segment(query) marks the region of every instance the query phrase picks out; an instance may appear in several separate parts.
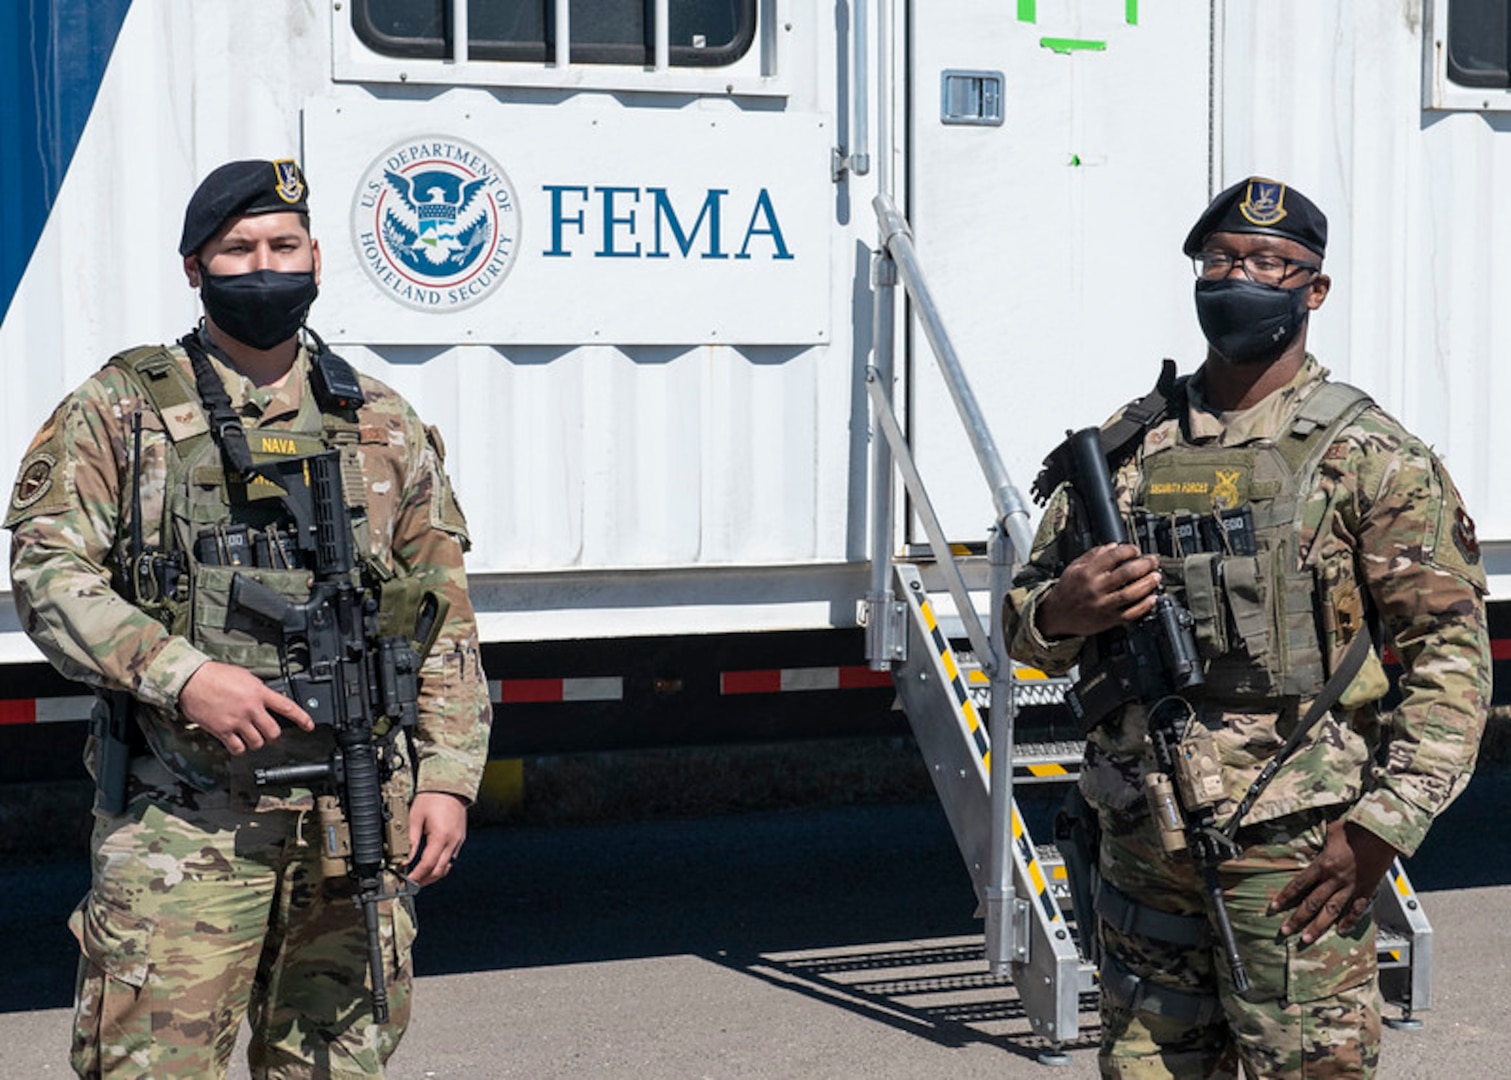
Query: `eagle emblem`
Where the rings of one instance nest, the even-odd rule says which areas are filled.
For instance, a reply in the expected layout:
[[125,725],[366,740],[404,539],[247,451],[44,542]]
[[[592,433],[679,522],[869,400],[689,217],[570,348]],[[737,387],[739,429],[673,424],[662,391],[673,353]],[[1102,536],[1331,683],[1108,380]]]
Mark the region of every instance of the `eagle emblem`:
[[303,199],[306,189],[296,162],[291,159],[280,159],[272,162],[278,182],[275,187],[276,194],[287,204],[297,204]]
[[1282,220],[1287,214],[1284,205],[1285,185],[1274,181],[1253,180],[1248,184],[1244,201],[1238,206],[1242,216],[1254,225],[1263,226],[1271,226]]
[[487,248],[493,232],[488,197],[484,192],[488,178],[465,179],[447,171],[429,170],[408,176],[385,168],[383,175],[392,198],[385,200],[382,227],[386,248],[411,271],[428,278],[449,277],[467,269]]
[[456,137],[436,135],[406,139],[371,160],[357,185],[351,211],[352,236],[363,267],[379,292],[409,309],[435,315],[452,312],[485,302],[499,288],[515,261],[520,233],[518,198],[506,173],[484,148]]

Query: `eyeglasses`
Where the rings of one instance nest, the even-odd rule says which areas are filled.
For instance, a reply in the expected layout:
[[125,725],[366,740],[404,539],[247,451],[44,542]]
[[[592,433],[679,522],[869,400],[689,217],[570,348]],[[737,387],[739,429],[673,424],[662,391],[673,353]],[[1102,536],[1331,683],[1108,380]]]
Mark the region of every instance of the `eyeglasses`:
[[1198,279],[1209,281],[1222,280],[1230,275],[1235,265],[1242,267],[1245,277],[1254,282],[1271,286],[1279,285],[1298,271],[1321,272],[1320,265],[1267,253],[1257,253],[1237,258],[1225,252],[1203,251],[1192,258],[1194,272]]

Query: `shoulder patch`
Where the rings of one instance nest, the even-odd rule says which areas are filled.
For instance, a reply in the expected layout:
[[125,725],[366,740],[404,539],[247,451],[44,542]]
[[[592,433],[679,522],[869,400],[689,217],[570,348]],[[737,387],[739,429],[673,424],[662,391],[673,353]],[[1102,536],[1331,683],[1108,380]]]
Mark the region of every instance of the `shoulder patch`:
[[26,509],[41,500],[51,489],[53,482],[53,470],[57,463],[56,457],[45,451],[38,451],[28,458],[14,487],[11,503],[12,510]]
[[1452,530],[1452,534],[1455,545],[1464,561],[1471,566],[1479,563],[1481,555],[1474,521],[1463,507],[1459,506],[1455,511],[1455,518]]
[[1428,521],[1430,552],[1426,562],[1436,569],[1449,572],[1468,582],[1483,596],[1487,590],[1486,573],[1475,523],[1466,508],[1461,496],[1440,460],[1432,457],[1434,479],[1441,493],[1441,502],[1437,506],[1424,508]]
[[56,412],[38,434],[21,464],[11,495],[4,522],[4,528],[12,528],[21,521],[35,516],[59,513],[69,509],[71,504],[61,470],[66,468],[62,453],[61,426]]

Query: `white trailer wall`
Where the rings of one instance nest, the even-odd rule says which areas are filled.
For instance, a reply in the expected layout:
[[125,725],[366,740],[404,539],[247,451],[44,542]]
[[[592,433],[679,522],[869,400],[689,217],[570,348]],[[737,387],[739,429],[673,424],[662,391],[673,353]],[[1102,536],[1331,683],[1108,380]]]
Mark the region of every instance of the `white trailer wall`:
[[[324,85],[329,65],[324,12],[296,0],[272,0],[258,5],[194,4],[187,0],[137,0],[124,20],[97,96],[53,208],[0,328],[4,389],[0,396],[0,460],[8,474],[19,463],[29,440],[58,402],[120,348],[177,338],[198,318],[198,299],[188,287],[176,252],[184,207],[200,175],[233,157],[287,155],[299,148],[299,115],[294,103]],[[0,664],[41,658],[19,629],[8,591],[0,595]]]
[[[1511,270],[1503,254],[1511,244],[1511,93],[1446,89],[1439,67],[1447,0],[1352,4],[1336,0],[1217,0],[1210,4],[1114,4],[1099,0],[1018,6],[944,0],[914,7],[912,218],[926,266],[1015,481],[1026,490],[1043,455],[1069,428],[1094,423],[1151,386],[1162,355],[1194,371],[1204,351],[1192,308],[1190,273],[1178,247],[1210,194],[1252,173],[1282,178],[1310,195],[1329,216],[1330,299],[1313,320],[1309,346],[1338,377],[1357,383],[1442,454],[1476,519],[1496,599],[1511,595],[1511,490],[1498,480],[1498,427],[1511,412],[1511,379],[1500,360],[1511,347]],[[979,479],[927,358],[915,353],[912,424],[946,527],[957,539],[980,538],[988,522]],[[1004,74],[1005,116],[1001,127],[945,127],[937,119],[937,79],[945,68],[997,69]]]
[[1223,5],[1219,180],[1228,181],[1255,171],[1286,178],[1313,197],[1329,215],[1328,269],[1334,288],[1308,339],[1314,351],[1337,375],[1362,387],[1442,455],[1476,519],[1496,599],[1511,595],[1511,492],[1497,468],[1499,427],[1511,413],[1511,383],[1502,360],[1511,344],[1511,310],[1500,298],[1511,292],[1511,270],[1503,256],[1511,238],[1506,192],[1511,181],[1511,121],[1505,111],[1430,109],[1432,63],[1447,6],[1419,0],[1384,4],[1319,3],[1293,0],[1258,5],[1231,0]]
[[[1016,485],[1026,493],[1044,457],[1072,429],[1100,423],[1118,407],[1152,388],[1166,355],[1190,372],[1201,359],[1201,338],[1191,306],[1192,269],[1179,250],[1186,231],[1206,202],[1209,149],[1209,17],[1207,4],[1129,3],[1104,0],[1027,4],[934,0],[912,6],[910,211],[922,260],[959,353]],[[911,433],[946,529],[953,540],[981,539],[992,515],[987,492],[921,334],[914,334]],[[1001,125],[961,126],[941,121],[940,82],[946,71],[996,70],[1004,81]]]
[[[355,53],[344,6],[277,0],[241,5],[139,0],[131,6],[69,173],[0,335],[9,392],[0,396],[0,461],[15,463],[50,408],[117,349],[178,336],[199,314],[175,253],[183,207],[198,178],[225,159],[298,155],[310,163],[314,231],[324,246],[327,292],[310,317],[357,366],[397,387],[446,438],[450,470],[475,536],[470,560],[488,641],[852,625],[864,582],[866,424],[864,395],[852,374],[870,339],[868,290],[871,180],[833,181],[829,151],[850,129],[848,12],[761,0],[758,41],[737,72],[528,66],[512,86],[507,65],[493,64],[482,84],[455,89],[403,73],[405,63]],[[350,221],[358,170],[383,148],[420,131],[464,136],[519,176],[520,232],[517,262],[494,296],[470,309],[467,334],[385,300],[361,276]],[[708,262],[643,258],[605,272],[584,256],[580,280],[550,260],[552,212],[546,184],[588,185],[730,187],[727,232],[769,256],[778,214],[792,259]],[[0,608],[0,660],[34,659],[5,602]],[[598,149],[572,133],[600,116],[620,133]],[[772,274],[801,266],[800,289],[772,287]],[[717,150],[692,135],[703,124],[726,132]],[[752,215],[755,193],[766,190],[773,209],[764,220]],[[557,274],[528,292],[534,271]],[[470,78],[488,65],[452,70]]]
[[[0,334],[7,392],[0,397],[0,461],[16,462],[49,408],[116,349],[179,334],[198,314],[175,253],[183,206],[198,177],[230,157],[299,154],[307,158],[329,280],[312,318],[359,366],[398,387],[442,433],[477,543],[471,559],[486,638],[501,640],[849,626],[865,583],[867,402],[854,373],[869,351],[873,176],[833,180],[824,150],[850,141],[852,5],[759,0],[760,32],[751,57],[726,72],[398,62],[360,52],[337,6],[285,0],[236,5],[137,0],[131,6],[72,165]],[[1043,454],[1069,427],[1093,423],[1150,385],[1164,354],[1192,371],[1202,357],[1179,240],[1213,189],[1252,172],[1282,176],[1314,197],[1330,215],[1333,294],[1313,325],[1313,348],[1339,376],[1359,383],[1443,453],[1479,522],[1499,597],[1511,580],[1511,499],[1495,484],[1496,425],[1511,392],[1495,361],[1511,342],[1504,261],[1511,225],[1501,204],[1511,170],[1506,102],[1437,110],[1430,21],[1445,0],[1364,5],[1306,0],[1164,4],[1086,0],[1007,4],[991,0],[876,1],[869,12],[907,36],[891,100],[871,106],[892,124],[896,189],[911,216],[925,268],[1016,482],[1026,489]],[[425,130],[467,138],[514,176],[521,210],[517,261],[496,293],[446,325],[383,298],[362,275],[351,215],[356,182],[384,148]],[[551,185],[674,189],[680,213],[693,217],[701,193],[729,187],[733,236],[749,227],[753,192],[767,190],[803,270],[771,261],[649,259],[608,264],[553,258]],[[991,509],[918,334],[903,397],[919,456],[952,537],[981,538]],[[940,76],[950,69],[1002,72],[1004,117],[1000,127],[942,124]],[[35,658],[0,602],[0,661]],[[703,123],[731,134],[714,152],[694,132]],[[580,134],[599,120],[618,133],[598,145]]]

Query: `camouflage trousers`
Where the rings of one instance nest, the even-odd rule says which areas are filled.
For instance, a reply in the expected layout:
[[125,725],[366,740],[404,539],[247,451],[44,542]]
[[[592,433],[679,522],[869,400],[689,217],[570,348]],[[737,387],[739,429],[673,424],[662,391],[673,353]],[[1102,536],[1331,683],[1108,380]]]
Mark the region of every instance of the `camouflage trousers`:
[[233,806],[231,796],[163,785],[154,794],[137,794],[120,817],[95,817],[92,888],[68,922],[81,947],[71,1063],[80,1077],[225,1077],[243,1017],[250,1021],[250,1070],[257,1079],[380,1077],[409,1019],[413,914],[409,899],[381,902],[380,927],[389,983],[390,1021],[382,1026],[373,1021],[368,985],[366,933],[346,879],[321,878],[315,813],[284,809],[253,814]]
[[[1266,1080],[1373,1078],[1381,1042],[1374,920],[1368,916],[1347,936],[1331,930],[1308,947],[1279,933],[1285,914],[1267,915],[1264,907],[1286,882],[1320,852],[1327,822],[1322,812],[1304,813],[1242,829],[1240,858],[1222,864],[1219,875],[1240,953],[1253,985],[1243,998],[1233,993],[1231,973],[1206,909],[1199,872],[1186,857],[1165,858],[1148,813],[1118,814],[1101,811],[1100,869],[1104,880],[1130,901],[1161,912],[1198,918],[1187,924],[1208,934],[1206,943],[1174,943],[1169,928],[1125,917],[1120,928],[1104,913],[1099,922],[1105,961],[1100,1064],[1103,1076],[1130,1080],[1234,1078],[1240,1074]],[[1109,973],[1122,974],[1118,991],[1113,993]]]

